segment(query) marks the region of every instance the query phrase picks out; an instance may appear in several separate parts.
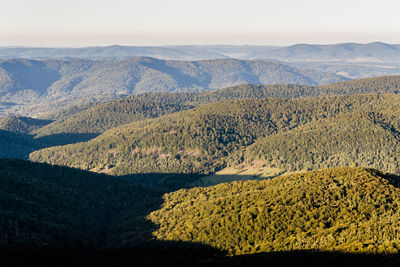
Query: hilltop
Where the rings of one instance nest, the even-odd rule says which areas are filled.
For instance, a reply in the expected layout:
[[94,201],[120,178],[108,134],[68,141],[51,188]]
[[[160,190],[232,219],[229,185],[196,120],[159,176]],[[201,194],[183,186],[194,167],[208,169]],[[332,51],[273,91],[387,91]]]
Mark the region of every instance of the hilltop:
[[367,43],[369,44],[353,43],[344,43],[324,45],[312,44],[298,44],[287,46],[268,46],[246,45],[192,45],[170,46],[125,46],[117,45],[101,47],[65,48],[18,47],[0,47],[0,58],[5,59],[16,58],[45,59],[64,58],[68,59],[73,58],[78,59],[119,59],[137,57],[141,56],[172,60],[204,60],[222,58],[257,59],[273,59],[285,61],[352,61],[356,60],[394,62],[400,62],[400,46],[398,45],[379,42]]

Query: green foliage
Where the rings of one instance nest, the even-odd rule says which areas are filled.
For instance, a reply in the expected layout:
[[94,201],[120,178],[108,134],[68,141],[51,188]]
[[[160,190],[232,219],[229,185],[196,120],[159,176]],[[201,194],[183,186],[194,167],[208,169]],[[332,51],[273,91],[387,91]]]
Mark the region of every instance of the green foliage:
[[144,119],[158,117],[164,114],[172,113],[189,108],[183,105],[171,104],[165,103],[158,101],[147,100],[146,98],[140,98],[132,97],[119,100],[100,104],[72,115],[64,119],[60,119],[34,132],[37,137],[54,134],[63,133],[100,133],[117,126]]
[[241,156],[248,163],[256,161],[261,161],[268,165],[291,171],[308,170],[339,166],[368,166],[398,174],[400,173],[400,158],[399,111],[397,103],[383,102],[388,104],[388,108],[366,111],[356,111],[333,118],[318,120],[286,132],[271,135],[256,141],[253,145],[249,146]]
[[128,123],[147,118],[157,117],[161,115],[191,108],[201,104],[212,103],[221,101],[248,98],[260,98],[273,97],[296,98],[314,96],[344,94],[348,95],[372,92],[377,93],[397,92],[400,85],[400,80],[395,76],[374,78],[358,80],[325,86],[318,86],[314,87],[302,85],[285,84],[279,85],[253,85],[245,84],[213,91],[208,91],[189,93],[146,93],[128,97],[119,100],[97,104],[87,104],[80,106],[75,106],[65,110],[48,115],[47,118],[58,119],[57,121],[35,132],[40,136],[49,135],[59,133],[99,133],[117,126]]
[[330,251],[398,253],[400,246],[400,191],[398,184],[400,177],[385,175],[375,170],[362,168],[335,168],[285,176],[261,181],[233,182],[205,188],[184,189],[164,195],[164,203],[161,209],[151,213],[148,217],[160,227],[153,233],[158,239],[165,240],[200,242],[227,251],[232,255],[263,252],[295,250],[317,250]]
[[[261,159],[272,164],[287,168],[285,164],[295,164],[290,169],[300,170],[315,167],[325,167],[339,151],[352,152],[355,156],[360,149],[360,157],[365,158],[356,160],[353,156],[340,156],[343,160],[327,166],[349,165],[355,163],[364,165],[381,167],[386,171],[398,172],[396,145],[400,108],[399,95],[361,95],[359,96],[342,96],[296,99],[248,99],[222,102],[198,106],[197,108],[121,126],[108,131],[88,142],[59,147],[49,148],[33,152],[30,156],[31,160],[120,175],[135,173],[189,173],[208,174],[227,166]],[[336,150],[331,151],[325,140],[320,138],[311,142],[292,134],[313,127],[323,136],[327,136],[330,129],[334,138]],[[263,150],[263,143],[272,145],[267,150]],[[301,155],[290,154],[296,150],[302,150]],[[374,116],[363,123],[368,114]],[[314,157],[311,166],[307,157]],[[346,127],[341,133],[336,127]],[[329,150],[331,158],[326,156],[325,150]],[[358,113],[367,115],[359,117],[353,115]],[[356,131],[358,139],[351,136]],[[286,141],[281,138],[287,137],[291,140]],[[321,149],[319,154],[318,146],[325,146]],[[313,138],[313,134],[303,135]],[[309,148],[303,143],[308,142]],[[374,154],[379,150],[379,156]],[[370,138],[368,143],[365,138]]]
[[158,117],[162,115],[192,108],[198,105],[217,102],[225,100],[230,100],[248,98],[262,98],[274,96],[281,97],[301,97],[302,95],[313,94],[316,90],[315,88],[301,85],[254,85],[245,84],[214,91],[209,91],[190,93],[146,93],[128,97],[118,100],[97,104],[87,104],[79,106],[74,106],[65,110],[44,116],[47,118],[59,118],[54,122],[33,132],[39,137],[49,135],[61,133],[100,133],[120,125],[148,118]]
[[90,103],[86,103],[78,105],[73,105],[67,108],[48,113],[44,114],[39,117],[40,119],[56,121],[56,120],[60,120],[66,118],[82,111],[90,108],[93,106],[102,104],[101,102],[95,103],[97,102],[88,102]]
[[380,94],[391,93],[396,94],[400,92],[400,76],[385,76],[381,77],[378,77],[362,79],[358,79],[345,82],[341,82],[325,85],[318,86],[321,94],[357,94],[376,93]]

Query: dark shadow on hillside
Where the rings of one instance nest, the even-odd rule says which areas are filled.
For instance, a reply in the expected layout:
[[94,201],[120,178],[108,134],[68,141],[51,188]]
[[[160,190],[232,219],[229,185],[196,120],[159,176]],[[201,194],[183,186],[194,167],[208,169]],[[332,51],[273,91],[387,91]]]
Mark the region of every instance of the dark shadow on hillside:
[[184,188],[191,188],[195,186],[194,184],[205,175],[193,174],[166,173],[140,173],[138,174],[132,174],[128,175],[120,176],[119,177],[129,180],[141,185],[166,193],[178,190]]
[[92,236],[101,236],[98,241],[91,247],[62,247],[62,239],[57,250],[53,247],[35,249],[31,248],[23,250],[17,248],[13,250],[0,250],[0,266],[27,267],[47,266],[74,267],[98,266],[103,267],[148,266],[275,266],[302,266],[306,267],[315,266],[337,266],[341,267],[350,266],[400,266],[400,255],[348,253],[309,251],[295,251],[263,253],[228,257],[225,252],[207,245],[191,242],[180,242],[155,240],[152,233],[156,230],[157,226],[146,218],[148,214],[160,208],[163,203],[162,195],[180,188],[187,187],[202,176],[198,175],[150,173],[152,174],[138,174],[115,178],[129,179],[143,185],[152,187],[149,189],[144,188],[140,192],[141,198],[125,199],[130,205],[123,205],[124,209],[116,210],[101,224],[100,230],[102,234],[96,233]]
[[59,133],[61,134],[56,134],[40,137],[34,139],[43,145],[43,147],[48,147],[62,145],[72,144],[80,142],[86,142],[100,135],[100,133]]
[[0,158],[27,159],[29,159],[29,155],[34,151],[49,147],[63,145],[72,144],[80,142],[85,142],[90,140],[98,136],[98,133],[69,133],[57,134],[36,138],[32,135],[12,132],[0,130]]
[[165,173],[143,173],[139,174],[135,174],[120,176],[121,177],[130,180],[147,187],[168,192],[175,191],[183,188],[204,187],[216,185],[222,183],[237,181],[257,180],[261,180],[270,179],[279,176],[280,174],[269,177],[261,177],[257,175],[243,175],[235,174],[211,175],[189,174]]

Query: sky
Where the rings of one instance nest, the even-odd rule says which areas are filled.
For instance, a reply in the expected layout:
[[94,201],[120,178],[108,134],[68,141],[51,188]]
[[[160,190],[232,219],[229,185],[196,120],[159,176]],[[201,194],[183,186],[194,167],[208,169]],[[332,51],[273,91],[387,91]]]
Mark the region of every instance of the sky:
[[70,47],[114,45],[175,45],[198,44],[220,44],[287,45],[302,43],[314,43],[325,44],[330,43],[353,42],[367,43],[377,41],[400,44],[400,1],[396,0],[191,0],[0,0],[0,46],[25,46]]

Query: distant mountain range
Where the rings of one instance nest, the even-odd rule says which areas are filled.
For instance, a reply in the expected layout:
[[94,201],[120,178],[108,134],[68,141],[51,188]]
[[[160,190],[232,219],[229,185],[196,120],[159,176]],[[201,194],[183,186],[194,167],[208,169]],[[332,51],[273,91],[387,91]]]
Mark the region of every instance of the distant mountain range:
[[246,55],[246,59],[274,59],[284,61],[295,61],[318,62],[328,62],[332,61],[353,62],[357,63],[364,62],[400,62],[400,45],[393,45],[377,42],[367,44],[347,43],[328,45],[297,44],[292,46],[275,48],[276,49],[267,48],[263,50],[253,51]]
[[219,59],[195,61],[182,61],[164,60],[146,57],[138,57],[132,59],[110,60],[89,60],[85,59],[63,60],[45,60],[13,59],[0,61],[0,113],[14,113],[23,115],[46,111],[50,111],[83,102],[107,100],[114,99],[122,96],[147,92],[168,92],[213,90],[229,86],[247,83],[262,84],[292,83],[310,85],[323,84],[347,80],[345,77],[313,70],[304,70],[273,62],[258,60]]
[[318,61],[371,62],[400,62],[400,45],[395,45],[378,42],[368,44],[352,43],[344,43],[328,45],[306,44],[298,44],[284,47],[276,46],[232,45],[193,45],[171,46],[123,46],[117,45],[102,47],[66,48],[15,47],[0,47],[0,58],[4,59],[17,58],[39,59],[62,58],[99,59],[114,59],[129,58],[141,56],[152,57],[163,59],[180,60],[197,60],[227,58],[250,59],[272,59],[286,61]]
[[189,60],[227,58],[229,57],[210,49],[208,50],[201,47],[193,46],[161,47],[141,46],[126,46],[112,45],[114,46],[102,47],[70,48],[44,48],[22,47],[6,47],[0,48],[0,58],[6,59],[15,58],[41,59],[62,58],[66,59],[70,58],[91,59],[114,59],[129,58],[141,56],[155,57],[162,59]]
[[290,46],[266,46],[244,45],[192,45],[170,46],[121,46],[117,45],[104,47],[64,48],[14,47],[0,47],[0,59],[8,59],[21,58],[42,60],[47,59],[89,59],[93,60],[110,59],[124,59],[143,56],[169,60],[183,60],[187,61],[234,58],[243,60],[254,59],[262,59],[271,60],[287,64],[299,68],[306,68],[343,75],[350,78],[363,78],[390,75],[396,75],[400,73],[400,45],[375,42],[370,44],[350,43],[344,43],[328,45],[308,44],[298,44]]

